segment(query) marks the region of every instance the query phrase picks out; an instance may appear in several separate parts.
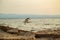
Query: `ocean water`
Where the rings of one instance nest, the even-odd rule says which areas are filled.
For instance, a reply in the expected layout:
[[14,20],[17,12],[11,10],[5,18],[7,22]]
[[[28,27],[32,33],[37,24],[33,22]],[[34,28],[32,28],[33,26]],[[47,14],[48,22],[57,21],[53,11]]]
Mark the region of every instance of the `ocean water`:
[[57,19],[48,18],[50,19],[45,18],[47,19],[32,19],[28,20],[30,21],[30,23],[24,24],[24,20],[26,19],[0,19],[0,25],[9,26],[10,27],[17,28],[23,30],[33,31],[31,30],[35,31],[48,30],[58,30],[56,29],[60,30],[60,19],[56,18]]

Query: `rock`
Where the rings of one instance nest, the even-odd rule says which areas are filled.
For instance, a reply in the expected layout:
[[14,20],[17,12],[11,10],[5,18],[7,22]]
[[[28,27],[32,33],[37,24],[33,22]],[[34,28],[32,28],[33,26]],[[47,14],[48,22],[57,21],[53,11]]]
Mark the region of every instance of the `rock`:
[[17,34],[18,33],[18,29],[14,28],[14,29],[7,30],[7,32],[13,34]]

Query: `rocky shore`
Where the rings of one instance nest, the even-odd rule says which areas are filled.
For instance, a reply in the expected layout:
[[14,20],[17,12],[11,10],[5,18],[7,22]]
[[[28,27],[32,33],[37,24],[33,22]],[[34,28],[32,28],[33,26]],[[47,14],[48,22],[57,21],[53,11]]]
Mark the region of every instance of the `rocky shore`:
[[35,32],[28,31],[22,30],[16,28],[12,28],[8,26],[0,26],[0,39],[3,40],[60,40],[60,30],[47,30]]

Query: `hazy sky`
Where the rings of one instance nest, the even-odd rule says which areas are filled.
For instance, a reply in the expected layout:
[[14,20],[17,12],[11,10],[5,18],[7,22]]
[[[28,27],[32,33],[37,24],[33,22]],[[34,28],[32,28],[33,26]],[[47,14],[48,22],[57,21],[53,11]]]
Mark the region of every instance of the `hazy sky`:
[[4,13],[5,15],[5,13],[10,14],[37,14],[38,15],[44,14],[48,15],[46,14],[51,15],[60,15],[60,0],[0,0],[0,13]]

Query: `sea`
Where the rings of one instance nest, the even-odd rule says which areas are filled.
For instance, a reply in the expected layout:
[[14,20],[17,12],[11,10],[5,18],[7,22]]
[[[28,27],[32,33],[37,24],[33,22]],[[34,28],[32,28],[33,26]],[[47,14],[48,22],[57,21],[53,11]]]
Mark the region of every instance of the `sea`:
[[28,23],[24,24],[24,20],[26,19],[0,19],[0,25],[9,26],[10,27],[17,28],[21,30],[34,31],[35,32],[45,30],[60,30],[60,19],[58,18],[40,18],[36,19],[30,19],[29,22],[31,23]]

